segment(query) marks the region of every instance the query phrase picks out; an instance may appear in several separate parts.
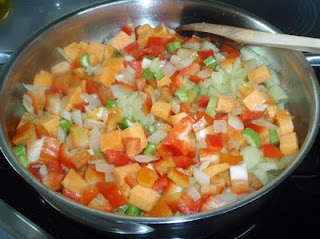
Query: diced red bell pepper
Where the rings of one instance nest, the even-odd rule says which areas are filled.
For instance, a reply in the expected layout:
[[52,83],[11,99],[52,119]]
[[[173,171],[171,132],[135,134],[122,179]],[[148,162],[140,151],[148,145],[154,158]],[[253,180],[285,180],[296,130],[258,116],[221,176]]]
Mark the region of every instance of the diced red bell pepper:
[[127,174],[124,179],[125,181],[129,186],[131,188],[135,187],[138,183],[136,179],[134,178],[129,174]]
[[137,74],[136,73],[136,77],[138,77],[142,76],[143,69],[142,68],[142,63],[143,62],[134,60],[132,61],[124,61],[124,65],[125,67],[129,66],[135,70]]
[[187,168],[192,165],[195,164],[195,163],[192,158],[191,158],[184,156],[176,156],[174,157],[173,158],[173,159],[175,163],[176,167],[181,168]]
[[249,186],[254,189],[257,190],[258,190],[264,186],[264,185],[257,176],[253,173],[249,172],[248,175]]
[[163,45],[163,41],[161,37],[149,37],[147,43],[147,45],[145,46],[150,47],[161,47]]
[[113,94],[112,91],[101,84],[97,83],[99,82],[95,82],[88,80],[86,82],[86,92],[89,94],[97,94],[100,100],[101,104],[105,106],[108,99],[115,99]]
[[81,204],[88,205],[92,199],[94,199],[99,193],[99,191],[97,187],[93,186],[92,187],[88,187],[84,189],[81,195],[80,200],[79,200]]
[[262,111],[255,111],[243,110],[240,114],[240,118],[243,122],[248,121],[255,120],[261,118],[264,114],[264,112]]
[[220,151],[222,149],[223,145],[223,137],[222,133],[217,133],[219,134],[210,134],[206,135],[206,140],[208,147],[208,149],[212,149],[218,151]]
[[62,186],[61,187],[61,182],[62,182],[65,176],[63,172],[59,171],[57,171],[51,170],[51,172],[49,168],[49,172],[47,176],[42,179],[42,183],[52,190],[55,191],[56,191],[60,190]]
[[128,26],[123,26],[121,30],[122,31],[126,33],[126,34],[130,36],[132,32],[132,28],[131,28]]
[[108,150],[106,153],[108,162],[115,165],[116,167],[123,166],[134,162],[124,153],[124,152],[116,150]]
[[191,199],[185,191],[181,196],[180,199],[178,206],[180,212],[186,215],[189,215],[197,213],[200,211],[201,204],[202,202],[201,197],[199,200],[195,201],[193,201],[192,197]]
[[85,107],[83,106],[90,104],[88,102],[84,101],[83,101],[79,103],[75,105],[74,104],[74,108],[79,110],[83,113],[85,113]]
[[40,156],[39,158],[41,163],[46,164],[50,163],[49,162],[58,160],[59,153],[60,147],[60,142],[57,138],[45,137],[43,143],[43,145],[41,149]]
[[124,205],[128,204],[128,203],[127,199],[123,196],[118,185],[114,182],[98,182],[97,185],[97,187],[99,190],[104,196],[108,201],[113,208],[117,208]]
[[189,144],[185,141],[178,139],[175,138],[171,136],[167,136],[162,142],[163,146],[166,147],[170,152],[171,150],[173,154],[177,156],[183,155],[187,155],[189,152]]
[[237,194],[248,193],[250,192],[248,180],[238,179],[231,179],[231,181],[232,191]]
[[76,193],[66,188],[63,188],[62,194],[66,197],[76,202],[80,202],[80,198],[82,196],[78,193]]
[[198,53],[201,59],[204,60],[211,56],[215,57],[214,56],[214,53],[212,49],[208,49],[210,50],[199,51]]
[[253,129],[256,133],[260,134],[266,127],[264,126],[260,126],[255,124],[249,123],[246,122],[244,125],[245,128],[249,128]]
[[208,104],[210,99],[207,95],[203,95],[200,99],[198,103],[198,106],[201,108],[206,108]]
[[263,151],[263,157],[268,158],[283,158],[284,156],[284,155],[278,147],[277,147],[273,144],[265,144],[261,146],[261,147]]
[[58,160],[65,166],[70,169],[72,168],[75,169],[75,167],[71,161],[71,157],[72,157],[68,150],[68,146],[67,144],[63,142],[60,147],[59,153],[58,156]]
[[124,48],[124,52],[136,58],[139,54],[139,47],[137,42],[134,42],[130,44]]
[[40,181],[41,181],[41,177],[38,171],[31,167],[28,167],[28,171],[37,179]]
[[221,53],[225,52],[229,54],[233,54],[238,57],[241,55],[240,51],[228,45],[224,44],[220,49],[220,52],[223,52]]
[[169,180],[166,174],[162,176],[157,179],[153,185],[152,189],[158,191],[158,190],[162,190],[166,187],[168,186],[169,182]]
[[193,75],[189,77],[189,80],[197,84],[198,84],[204,80],[205,79],[200,78],[200,77]]
[[183,112],[188,113],[186,114],[190,114],[191,108],[190,106],[184,103],[181,103],[180,106],[180,113]]
[[195,62],[193,62],[188,66],[187,67],[182,69],[178,71],[180,75],[185,76],[196,75],[200,70],[200,65],[199,63],[194,61]]
[[180,120],[179,124],[175,125],[171,130],[169,135],[170,135],[175,138],[182,139],[182,140],[186,138],[191,133],[192,129],[192,125],[194,122],[194,120],[189,116],[187,116]]
[[196,114],[192,117],[194,118],[196,122],[202,119],[204,119],[207,123],[208,125],[212,125],[214,120],[213,118],[204,112],[200,112]]
[[151,110],[152,106],[152,99],[150,94],[148,93],[147,92],[147,97],[145,101],[142,106],[144,108],[142,108],[144,113],[147,114],[149,114]]
[[202,203],[200,211],[203,212],[207,211],[211,211],[212,210],[220,207],[226,205],[226,202],[220,202],[217,198],[213,196],[209,196],[209,197],[204,198]]
[[223,66],[228,65],[234,63],[238,57],[236,54],[232,53],[228,55],[227,55],[224,60],[219,64]]

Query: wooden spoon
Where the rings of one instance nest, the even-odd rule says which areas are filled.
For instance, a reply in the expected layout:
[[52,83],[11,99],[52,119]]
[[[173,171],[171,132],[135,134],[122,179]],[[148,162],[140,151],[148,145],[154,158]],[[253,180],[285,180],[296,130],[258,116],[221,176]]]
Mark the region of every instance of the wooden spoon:
[[192,24],[184,25],[176,29],[178,31],[193,31],[204,32],[209,33],[227,38],[239,43],[246,44],[260,45],[274,47],[283,48],[302,51],[309,52],[320,52],[320,39],[305,37],[282,34],[273,33],[269,33],[247,29],[242,28],[223,25],[214,24],[206,23],[194,23]]

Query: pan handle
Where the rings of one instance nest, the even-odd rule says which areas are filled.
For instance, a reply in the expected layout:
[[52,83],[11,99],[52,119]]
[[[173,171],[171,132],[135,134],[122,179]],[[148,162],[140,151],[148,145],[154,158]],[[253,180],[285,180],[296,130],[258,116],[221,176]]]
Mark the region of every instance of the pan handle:
[[13,51],[0,51],[0,72],[1,70],[6,63],[8,62],[11,57],[13,53]]
[[304,56],[305,54],[307,60],[313,68],[314,67],[320,67],[320,54],[314,53],[304,53]]

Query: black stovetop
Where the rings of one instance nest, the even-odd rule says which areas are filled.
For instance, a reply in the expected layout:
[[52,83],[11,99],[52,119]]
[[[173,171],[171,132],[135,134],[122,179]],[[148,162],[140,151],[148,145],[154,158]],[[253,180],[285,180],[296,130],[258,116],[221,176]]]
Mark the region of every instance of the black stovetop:
[[[214,238],[286,238],[290,237],[294,238],[309,237],[320,234],[320,227],[317,219],[320,212],[320,133],[319,133],[312,148],[305,159],[295,172],[286,180],[282,183],[280,192],[273,201],[253,218],[244,220],[244,224],[235,226],[234,230],[222,235],[215,235]],[[0,198],[52,235],[56,238],[110,238],[98,232],[81,225],[69,219],[54,209],[43,200],[9,165],[0,153]],[[229,3],[259,16],[277,27],[285,33],[314,37],[320,38],[320,20],[318,14],[320,11],[320,1],[316,0],[271,0],[267,1],[245,0],[240,1],[234,0],[224,0],[223,2]],[[75,5],[75,1],[56,1],[63,6],[70,7]],[[320,69],[314,69],[319,80],[320,78]],[[81,1],[82,6],[91,1]],[[14,50],[16,46],[11,46],[10,50]],[[39,4],[40,0],[32,0]],[[214,236],[208,235],[208,239]],[[60,15],[57,11],[55,16]],[[0,49],[4,49],[2,44]]]

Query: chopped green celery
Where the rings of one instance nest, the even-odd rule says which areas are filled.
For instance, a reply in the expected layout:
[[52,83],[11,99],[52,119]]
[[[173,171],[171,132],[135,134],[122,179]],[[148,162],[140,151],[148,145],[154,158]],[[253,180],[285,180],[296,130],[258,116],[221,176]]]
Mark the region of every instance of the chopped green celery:
[[80,63],[82,67],[86,69],[87,68],[91,65],[89,59],[90,57],[88,53],[83,54],[80,58]]
[[113,108],[117,106],[117,102],[114,100],[108,99],[106,102],[107,109],[108,108]]
[[62,119],[61,121],[60,119],[60,124],[59,124],[62,129],[63,129],[66,134],[69,134],[70,129],[71,125],[72,125],[70,121],[66,119]]
[[23,167],[27,168],[29,167],[28,158],[27,160],[26,150],[25,146],[21,145],[18,145],[13,147],[13,151],[22,165],[23,165]]
[[123,117],[119,123],[118,126],[119,124],[120,129],[124,129],[134,125],[138,123],[137,122],[128,118],[129,117]]
[[181,43],[178,41],[173,41],[175,42],[171,42],[166,45],[168,53],[170,54],[176,50],[180,48],[181,48]]
[[280,141],[276,130],[269,130],[269,135],[271,143],[277,146],[279,145]]
[[146,58],[150,60],[153,60],[154,58],[155,57],[151,55],[146,57]]
[[115,211],[122,213],[123,213],[130,216],[140,216],[142,212],[139,208],[130,204],[129,204],[122,206],[116,209],[118,210]]
[[165,75],[164,74],[160,69],[159,71],[157,71],[154,75],[157,80],[158,80],[162,79]]
[[149,67],[145,68],[143,71],[143,75],[146,80],[151,80],[154,76],[154,74]]
[[267,89],[271,88],[272,86],[280,84],[280,80],[276,71],[272,69],[269,69],[271,74],[271,78],[263,83],[265,84],[265,85]]
[[212,117],[214,117],[216,112],[215,113],[215,109],[217,104],[218,99],[215,95],[211,95],[206,109],[205,112],[207,114]]
[[183,85],[184,83],[184,88],[187,89],[193,89],[193,88],[196,84],[195,83],[191,81],[186,79],[185,81],[184,79]]
[[214,70],[218,72],[219,70],[220,72],[221,66],[218,64],[217,64],[214,69]]
[[262,152],[258,148],[251,146],[245,146],[240,152],[241,155],[243,155],[244,162],[245,162],[249,170],[253,169],[259,163],[263,161],[262,156]]
[[185,89],[177,89],[175,92],[175,96],[177,96],[180,102],[185,103],[189,102],[188,101],[188,97],[187,92]]
[[114,51],[112,55],[113,58],[117,58],[121,57],[121,53],[117,51]]
[[210,56],[204,60],[204,64],[208,67],[212,67],[213,68],[215,66],[216,62],[215,58],[212,56]]
[[259,135],[252,129],[250,128],[246,128],[243,132],[244,137],[245,137],[249,144],[253,146],[258,148],[261,144],[261,139]]
[[153,125],[146,125],[145,127],[151,134],[155,132],[156,131],[156,127]]
[[195,92],[199,95],[201,92],[201,87],[199,85],[195,85],[192,90]]
[[186,103],[189,105],[193,104],[197,98],[198,96],[198,94],[193,90],[187,90],[187,97],[188,99]]
[[129,206],[125,212],[125,214],[129,215],[130,216],[139,216],[141,215],[141,211],[138,207],[131,205],[129,205]]
[[144,153],[144,154],[148,155],[152,155],[155,151],[157,146],[155,143],[149,143],[147,147],[145,148]]
[[124,205],[116,209],[116,211],[121,213],[125,213],[127,209],[128,209],[130,205]]
[[275,103],[281,103],[285,102],[288,98],[288,97],[283,89],[278,85],[274,85],[268,90],[268,94],[277,102]]

